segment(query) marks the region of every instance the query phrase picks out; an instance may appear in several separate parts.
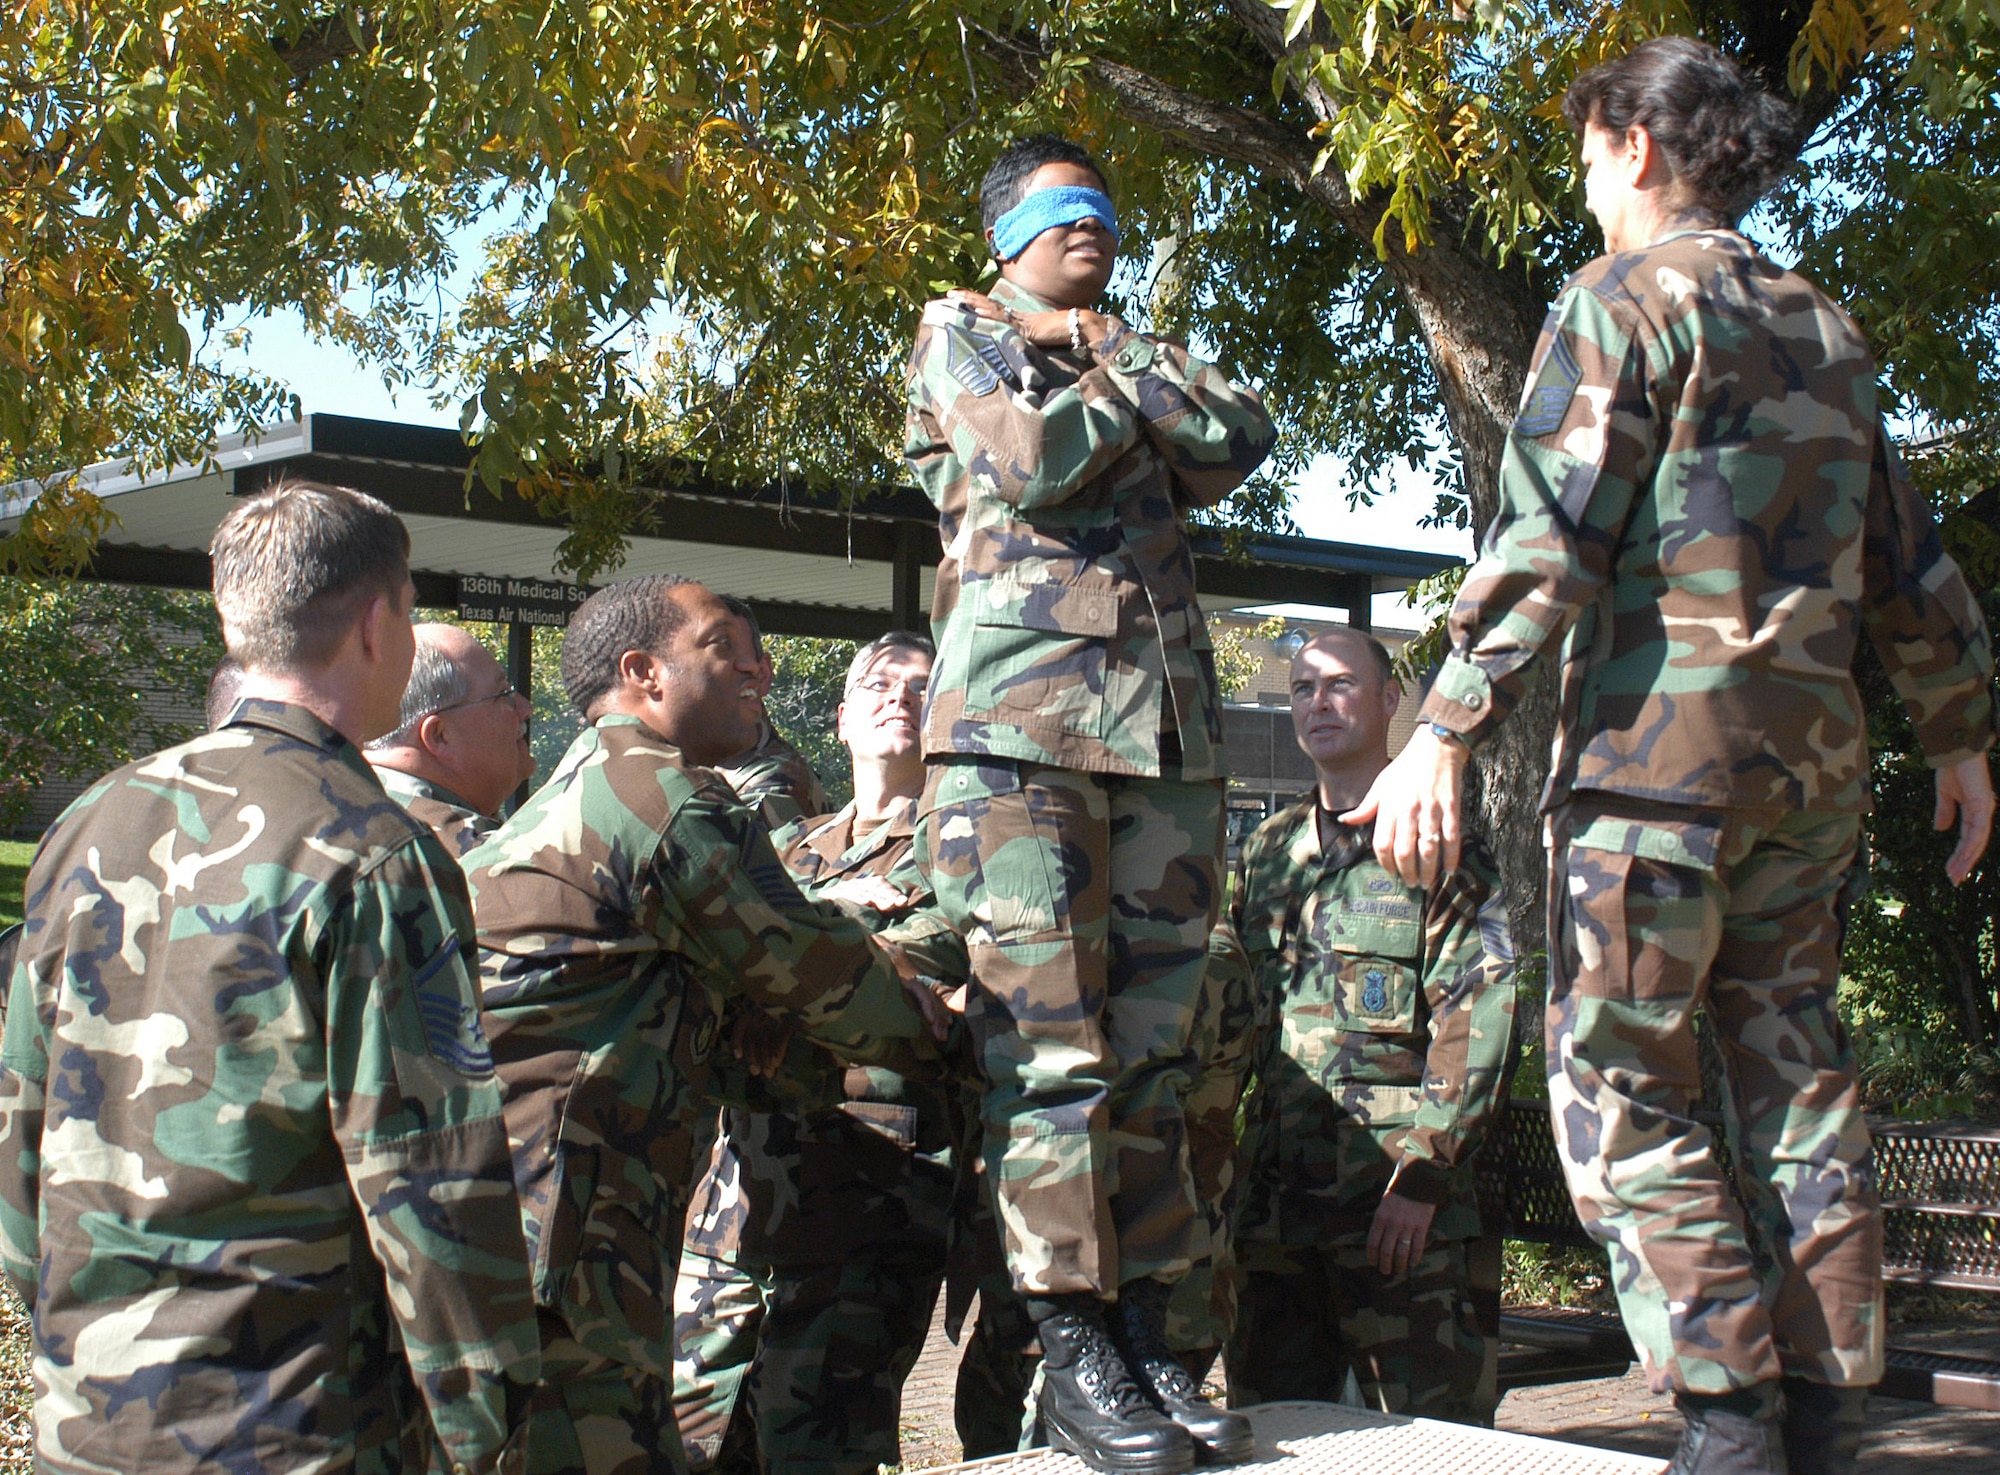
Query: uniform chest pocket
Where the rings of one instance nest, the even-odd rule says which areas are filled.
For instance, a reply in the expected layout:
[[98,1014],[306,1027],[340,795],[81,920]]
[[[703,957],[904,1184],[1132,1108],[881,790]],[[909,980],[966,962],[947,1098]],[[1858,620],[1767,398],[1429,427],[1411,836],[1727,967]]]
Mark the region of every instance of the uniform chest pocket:
[[[1416,1030],[1421,994],[1422,931],[1413,906],[1403,901],[1345,901],[1339,910],[1324,919],[1319,930],[1324,963],[1332,977],[1331,1004],[1343,1028],[1375,1034],[1411,1034]],[[1356,911],[1371,906],[1380,907],[1380,911]],[[1396,915],[1398,908],[1410,915]]]
[[1004,720],[1036,722],[1091,733],[1102,720],[1104,670],[1109,642],[1118,631],[1119,595],[1111,580],[1040,581],[1000,576],[984,582],[974,635],[967,702],[969,712],[1002,714]]

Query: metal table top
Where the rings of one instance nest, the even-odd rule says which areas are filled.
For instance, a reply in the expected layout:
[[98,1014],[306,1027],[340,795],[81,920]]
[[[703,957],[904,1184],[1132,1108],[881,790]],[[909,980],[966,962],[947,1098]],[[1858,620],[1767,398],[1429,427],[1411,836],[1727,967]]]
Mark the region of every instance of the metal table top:
[[[1661,1475],[1666,1461],[1515,1434],[1318,1402],[1274,1402],[1245,1408],[1257,1434],[1257,1452],[1250,1462],[1229,1468],[1239,1471],[1281,1470],[1290,1475],[1477,1475]],[[1043,1448],[945,1467],[950,1470],[1004,1470],[1006,1475],[1089,1475],[1088,1467],[1073,1456]]]

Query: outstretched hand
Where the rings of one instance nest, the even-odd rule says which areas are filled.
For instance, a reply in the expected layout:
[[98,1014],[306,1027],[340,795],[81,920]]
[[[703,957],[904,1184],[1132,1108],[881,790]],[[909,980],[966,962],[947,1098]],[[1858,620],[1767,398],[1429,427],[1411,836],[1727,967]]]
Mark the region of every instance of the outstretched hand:
[[1419,725],[1402,752],[1378,776],[1358,806],[1337,817],[1341,823],[1358,826],[1374,821],[1374,850],[1381,865],[1409,885],[1428,888],[1458,866],[1464,841],[1460,815],[1464,771],[1470,753],[1462,743],[1439,738],[1427,725]]
[[1936,802],[1933,826],[1940,832],[1949,830],[1956,819],[1959,827],[1959,840],[1946,864],[1947,876],[1955,886],[1963,884],[1984,854],[1991,836],[1995,812],[1995,795],[1987,756],[1983,753],[1935,771]]
[[940,991],[929,979],[916,976],[905,976],[902,980],[903,986],[917,1007],[934,1039],[942,1042],[949,1036],[952,1020],[952,1011],[948,996]]

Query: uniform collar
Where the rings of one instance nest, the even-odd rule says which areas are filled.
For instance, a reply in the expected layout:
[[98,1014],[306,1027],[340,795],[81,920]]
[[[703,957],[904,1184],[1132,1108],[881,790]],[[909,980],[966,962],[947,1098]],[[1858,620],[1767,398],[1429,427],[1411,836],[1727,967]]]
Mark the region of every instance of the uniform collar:
[[410,772],[379,763],[372,763],[383,785],[392,795],[427,799],[470,814],[479,813],[473,805],[441,784]]
[[1352,843],[1337,844],[1331,853],[1324,851],[1321,840],[1321,810],[1316,787],[1294,805],[1294,826],[1288,850],[1289,860],[1294,868],[1317,870],[1345,870],[1365,859],[1372,859],[1373,852],[1364,833],[1349,826],[1335,826],[1336,832],[1344,832],[1342,839],[1352,838]]
[[250,726],[272,730],[330,752],[354,748],[343,735],[306,708],[293,704],[259,698],[242,698],[232,709],[223,727]]
[[1025,289],[1005,278],[999,278],[995,282],[992,289],[987,295],[1002,307],[1021,313],[1038,313],[1056,310]]
[[724,770],[743,767],[764,754],[765,750],[774,746],[777,734],[767,719],[760,719],[757,738],[753,744],[713,766]]
[[797,843],[810,850],[826,864],[857,864],[885,849],[892,842],[913,837],[915,830],[915,800],[906,798],[900,802],[888,820],[869,832],[865,840],[857,842],[854,837],[855,805],[852,801],[829,818],[813,822]]

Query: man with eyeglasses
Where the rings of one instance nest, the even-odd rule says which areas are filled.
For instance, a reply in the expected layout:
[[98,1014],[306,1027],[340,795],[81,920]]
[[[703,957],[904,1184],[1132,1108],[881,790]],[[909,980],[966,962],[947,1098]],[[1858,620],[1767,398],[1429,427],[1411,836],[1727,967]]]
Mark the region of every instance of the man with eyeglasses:
[[497,659],[468,631],[445,623],[416,626],[416,651],[396,730],[366,745],[366,754],[387,792],[438,835],[456,857],[463,857],[498,825],[502,803],[535,771],[527,734],[532,704],[509,683]]
[[[899,1392],[922,1347],[945,1270],[962,1156],[953,1150],[963,1119],[945,1084],[878,1067],[843,1066],[835,1077],[840,1104],[816,1110],[729,1111],[708,1175],[696,1189],[676,1302],[676,1414],[691,1468],[751,1472],[761,1468],[815,1475],[865,1475],[898,1461]],[[874,930],[888,930],[941,979],[965,977],[964,945],[937,913],[913,858],[915,803],[925,779],[918,725],[934,653],[929,639],[898,630],[862,647],[850,667],[835,727],[852,756],[855,799],[834,815],[793,823],[777,835],[781,858],[808,897],[849,911]],[[1026,1381],[1011,1398],[1015,1433]]]

